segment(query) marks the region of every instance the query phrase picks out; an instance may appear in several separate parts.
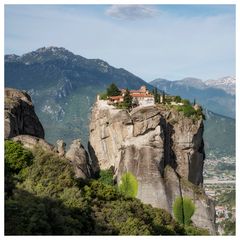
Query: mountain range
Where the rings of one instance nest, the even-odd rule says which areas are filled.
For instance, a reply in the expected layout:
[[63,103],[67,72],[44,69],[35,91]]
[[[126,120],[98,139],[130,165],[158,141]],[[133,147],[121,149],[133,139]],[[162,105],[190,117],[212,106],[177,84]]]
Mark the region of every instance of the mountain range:
[[[235,120],[230,117],[235,117],[235,96],[222,89],[208,85],[199,79],[191,79],[189,78],[176,82],[160,79],[147,83],[142,79],[122,68],[117,68],[113,67],[103,60],[97,59],[88,59],[73,53],[63,48],[53,47],[44,47],[21,56],[15,55],[5,55],[5,86],[25,90],[31,95],[36,111],[44,127],[46,134],[46,138],[50,143],[55,143],[58,138],[63,139],[68,143],[73,139],[81,137],[86,145],[88,138],[88,126],[91,110],[97,94],[104,91],[109,84],[113,82],[120,88],[138,89],[140,86],[145,85],[151,90],[155,86],[162,90],[174,95],[179,95],[192,101],[194,98],[205,107],[210,110],[206,116],[213,120],[205,123],[205,142],[207,151],[210,149],[223,154],[234,154],[230,147],[235,145]],[[224,125],[217,125],[220,118]],[[225,144],[218,143],[221,139]],[[213,139],[211,138],[217,134],[217,138]],[[231,139],[225,142],[224,139]],[[230,136],[226,138],[226,133]],[[229,116],[227,118],[221,115]]]
[[227,76],[229,77],[224,77],[220,79],[203,81],[203,80],[196,78],[190,78],[190,77],[179,80],[168,80],[160,78],[154,80],[149,83],[161,90],[163,90],[168,93],[174,95],[179,95],[184,98],[194,101],[194,99],[203,106],[208,109],[219,114],[227,116],[235,119],[235,85],[236,79],[233,77]]

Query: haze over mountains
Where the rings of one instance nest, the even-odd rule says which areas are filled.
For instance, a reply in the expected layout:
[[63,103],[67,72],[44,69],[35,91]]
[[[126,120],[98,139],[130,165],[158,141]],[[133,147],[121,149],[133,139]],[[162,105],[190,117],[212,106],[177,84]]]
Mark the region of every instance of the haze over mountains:
[[233,118],[235,118],[235,86],[236,78],[228,76],[220,79],[203,81],[203,80],[196,78],[185,78],[181,80],[177,80],[173,81],[168,80],[159,78],[152,81],[149,83],[151,84],[159,89],[161,89],[170,94],[175,95],[179,95],[184,98],[188,98],[189,100],[194,101],[194,99],[199,103],[210,110],[217,113]]
[[[62,138],[68,143],[73,139],[81,137],[86,144],[88,137],[88,123],[91,109],[98,93],[104,91],[109,84],[113,82],[120,88],[138,89],[141,85],[145,85],[151,90],[153,87],[140,78],[121,68],[114,68],[104,61],[99,59],[87,59],[81,56],[74,54],[63,48],[53,47],[43,48],[20,56],[14,55],[5,55],[5,86],[26,90],[31,95],[38,115],[44,127],[46,134],[46,139],[50,142],[54,143],[57,139]],[[152,81],[151,84],[168,93],[190,99],[192,102],[194,98],[205,107],[217,113],[231,117],[235,117],[235,96],[224,90],[217,88],[210,80],[208,85],[200,80],[187,78],[181,81],[176,82],[160,79]],[[206,133],[213,135],[218,133],[217,138],[222,140],[228,135],[227,139],[233,139],[223,144],[219,144],[214,140],[216,146],[209,141],[211,138],[205,135],[205,141],[207,148],[207,152],[213,145],[215,150],[232,155],[232,151],[228,145],[233,142],[235,147],[235,140],[234,136],[235,128],[235,120],[221,116],[225,125],[220,127],[212,121],[212,127],[208,128],[208,120],[205,125]],[[219,116],[212,113],[207,115],[219,119]],[[224,127],[226,132],[221,132]],[[223,150],[221,146],[225,146]]]

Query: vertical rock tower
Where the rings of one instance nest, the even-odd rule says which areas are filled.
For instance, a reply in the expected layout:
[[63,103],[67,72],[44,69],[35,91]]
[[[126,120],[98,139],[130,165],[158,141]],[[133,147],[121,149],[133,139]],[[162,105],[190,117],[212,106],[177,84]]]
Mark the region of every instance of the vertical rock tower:
[[213,203],[206,195],[202,189],[203,177],[204,152],[203,133],[204,128],[202,119],[194,119],[185,117],[180,113],[173,109],[167,110],[164,106],[160,107],[152,106],[135,108],[130,112],[108,105],[106,101],[101,100],[97,100],[92,111],[92,115],[90,126],[89,152],[91,156],[93,168],[96,172],[100,169],[107,169],[114,166],[115,172],[115,176],[118,182],[123,174],[129,171],[136,176],[139,184],[138,192],[137,196],[142,202],[150,204],[154,207],[163,208],[173,214],[172,206],[177,196],[187,196],[192,199],[196,207],[196,211],[192,218],[193,222],[196,226],[209,229],[211,234],[215,234],[215,212]]

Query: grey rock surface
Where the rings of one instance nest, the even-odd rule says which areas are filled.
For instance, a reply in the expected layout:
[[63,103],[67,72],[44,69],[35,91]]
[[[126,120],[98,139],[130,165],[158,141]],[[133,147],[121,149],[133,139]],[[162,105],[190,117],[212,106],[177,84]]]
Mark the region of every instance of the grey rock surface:
[[57,143],[56,141],[58,155],[61,157],[65,156],[65,151],[66,143],[62,140],[57,140]]
[[88,154],[81,143],[80,139],[75,139],[77,140],[73,140],[72,144],[70,146],[69,150],[66,152],[65,157],[69,160],[70,160],[74,168],[75,174],[76,177],[79,178],[85,179],[91,176],[91,171],[90,167]]
[[[172,206],[177,196],[190,196],[196,205],[196,211],[194,215],[193,221],[196,226],[208,228],[211,234],[215,234],[214,216],[214,208],[211,202],[203,192],[201,198],[195,193],[197,188],[202,193],[203,171],[203,167],[205,155],[202,135],[203,133],[203,121],[200,119],[195,121],[185,117],[180,113],[176,111],[154,106],[144,107],[138,107],[130,112],[110,106],[104,100],[98,100],[93,107],[90,125],[89,151],[96,171],[100,169],[108,169],[114,166],[115,176],[118,183],[123,174],[128,171],[135,175],[138,181],[138,192],[137,197],[145,203],[151,204],[152,206],[165,209],[172,214]],[[187,182],[191,187],[184,191],[182,182]]]
[[34,136],[40,138],[44,138],[44,130],[36,114],[35,113],[33,105],[30,96],[26,92],[15,89],[9,88],[5,88],[4,111],[4,135],[5,139],[9,139],[18,135],[25,135],[23,134]]
[[55,151],[55,150],[54,146],[45,141],[44,139],[29,135],[19,135],[12,138],[11,139],[11,140],[16,141],[22,143],[24,147],[31,149],[34,149],[36,147],[40,147],[45,151]]

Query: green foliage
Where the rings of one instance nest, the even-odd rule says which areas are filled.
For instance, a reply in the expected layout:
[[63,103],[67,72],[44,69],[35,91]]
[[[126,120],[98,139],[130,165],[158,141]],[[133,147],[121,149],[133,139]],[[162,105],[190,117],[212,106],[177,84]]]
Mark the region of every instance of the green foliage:
[[123,173],[120,183],[119,188],[120,192],[121,192],[127,196],[132,197],[136,197],[136,196],[138,192],[138,182],[136,178],[132,173],[128,172],[127,171],[124,175]]
[[[161,94],[159,92],[158,94],[158,89],[155,87],[152,92],[152,93],[154,97],[154,102],[157,103],[155,104],[160,103]],[[164,92],[162,96],[164,97],[162,98],[165,98]]]
[[155,103],[159,103],[160,101],[160,95],[158,94],[158,90],[155,86],[152,92],[154,97],[154,101]]
[[184,105],[188,106],[186,105],[191,105],[189,100],[187,99],[182,99],[181,101]]
[[162,100],[165,105],[166,99],[165,90],[164,92],[163,90],[162,95]]
[[130,94],[129,90],[127,88],[124,96],[124,100],[123,103],[126,109],[130,109],[132,106],[132,99],[133,99],[131,95]]
[[[97,181],[92,181],[89,186],[85,186],[82,195],[85,199],[87,198],[88,204],[92,206],[92,210],[94,213],[96,223],[94,232],[99,235],[169,235],[184,234],[185,232],[183,228],[175,222],[169,213],[162,209],[158,209],[142,203],[139,199],[125,197],[118,192],[117,189],[111,186],[100,183]],[[111,197],[106,192],[112,192]]]
[[28,172],[28,168],[32,163],[33,156],[31,152],[23,148],[22,144],[10,140],[6,140],[5,143],[5,193],[8,197],[9,196],[11,195],[16,183],[19,181],[23,181],[26,177]]
[[182,106],[176,106],[176,108],[179,112],[183,112],[184,116],[187,117],[197,117],[198,120],[202,115],[202,112],[201,114],[196,111],[191,105],[184,105]]
[[190,105],[185,105],[187,106],[183,106],[183,110],[184,116],[189,117],[195,114],[195,109]]
[[[60,158],[55,154],[36,149],[33,154],[32,165],[28,167],[25,178],[21,181],[17,180],[13,193],[5,196],[5,234],[8,235],[179,235],[186,234],[186,230],[182,226],[175,222],[169,213],[162,209],[153,208],[152,206],[141,203],[141,201],[131,196],[136,195],[137,191],[137,182],[134,176],[129,173],[124,174],[122,189],[125,189],[128,194],[122,194],[116,186],[112,186],[112,174],[110,170],[102,171],[98,180],[94,180],[86,181],[84,186],[80,186],[74,178],[72,167],[67,160]],[[8,172],[9,177],[13,176],[13,172]]]
[[105,184],[110,185],[114,185],[113,173],[112,169],[107,169],[109,170],[100,170],[100,174],[99,174],[100,176],[99,181]]
[[185,226],[185,230],[187,235],[204,235],[202,236],[206,235],[205,236],[209,235],[209,234],[208,230],[195,227],[191,226]]
[[25,168],[31,165],[33,157],[32,153],[30,151],[23,148],[22,144],[10,140],[6,140],[5,143],[5,163],[8,169],[8,171],[10,171],[14,173],[18,173]]
[[175,96],[174,100],[176,103],[180,103],[182,100],[180,96]]
[[105,92],[104,92],[100,94],[100,100],[107,100],[108,96],[109,95]]
[[236,222],[235,220],[231,220],[227,219],[220,224],[224,225],[224,235],[236,235]]
[[64,189],[73,187],[77,185],[76,179],[75,181],[74,176],[73,168],[67,160],[59,158],[55,153],[45,152],[39,149],[40,150],[36,150],[33,163],[29,169],[28,174],[25,181],[19,186],[23,189],[35,194],[37,196],[43,196],[55,198],[59,197],[64,190]]
[[85,198],[89,200],[96,199],[107,201],[114,200],[116,200],[119,196],[118,190],[115,187],[108,185],[105,184],[95,180],[91,181],[89,186],[85,186],[82,190],[82,193]]
[[180,197],[176,198],[174,203],[173,206],[173,211],[175,219],[180,223],[184,225],[189,225],[191,222],[191,218],[193,215],[195,211],[195,206],[191,199],[187,197]]
[[107,89],[107,96],[118,96],[122,93],[121,92],[118,88],[113,82]]
[[90,234],[94,231],[92,227],[94,224],[90,212],[90,208],[86,204],[78,205],[78,207],[68,207],[61,201],[45,197],[43,198],[38,197],[26,191],[20,190],[15,192],[14,196],[10,198],[5,201],[5,234],[8,235],[71,235]]

